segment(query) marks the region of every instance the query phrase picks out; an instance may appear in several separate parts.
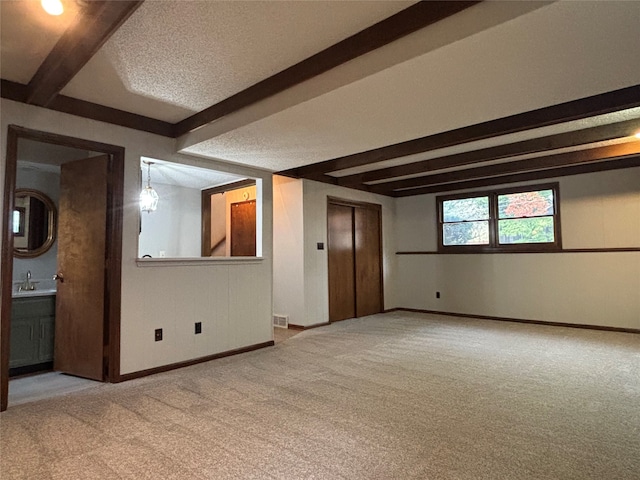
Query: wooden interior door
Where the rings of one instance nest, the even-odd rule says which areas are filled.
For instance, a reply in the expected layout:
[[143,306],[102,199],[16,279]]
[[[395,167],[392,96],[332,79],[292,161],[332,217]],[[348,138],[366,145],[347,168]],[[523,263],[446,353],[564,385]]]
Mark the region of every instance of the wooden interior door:
[[108,154],[97,157],[62,164],[61,173],[58,237],[58,275],[63,279],[58,281],[56,301],[54,370],[100,381],[104,380],[105,310],[105,279],[107,202]]
[[230,252],[232,256],[256,256],[256,200],[240,202],[231,204],[230,225],[231,247]]
[[356,316],[360,317],[380,313],[382,309],[381,246],[380,211],[372,208],[354,208],[355,260],[356,300]]
[[351,202],[341,203],[336,199],[329,201],[327,208],[328,224],[329,312],[329,322],[381,313],[383,306],[381,231],[381,211],[379,205]]
[[329,321],[332,322],[355,317],[356,313],[355,295],[354,246],[353,223],[353,207],[329,203],[327,207],[328,227],[328,265],[329,287]]

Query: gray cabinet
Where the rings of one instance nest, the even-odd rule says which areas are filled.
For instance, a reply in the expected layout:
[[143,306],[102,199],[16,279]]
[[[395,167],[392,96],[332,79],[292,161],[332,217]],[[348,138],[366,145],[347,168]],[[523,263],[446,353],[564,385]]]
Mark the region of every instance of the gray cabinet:
[[21,298],[12,298],[12,312],[10,342],[10,368],[20,367],[53,361],[55,324],[55,295]]

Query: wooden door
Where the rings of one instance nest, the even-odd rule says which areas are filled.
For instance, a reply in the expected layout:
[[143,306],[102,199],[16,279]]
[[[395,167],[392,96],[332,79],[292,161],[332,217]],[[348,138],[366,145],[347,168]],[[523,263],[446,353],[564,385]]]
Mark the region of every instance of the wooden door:
[[380,210],[371,208],[354,208],[355,260],[356,295],[356,316],[360,317],[382,312],[381,252]]
[[329,312],[329,322],[379,313],[383,310],[381,230],[381,217],[379,205],[333,200],[328,203],[327,211],[328,225]]
[[108,155],[62,164],[61,173],[58,237],[58,273],[64,280],[58,280],[56,302],[54,369],[77,376],[102,381],[104,377],[105,281]]
[[329,287],[329,321],[332,322],[355,317],[356,313],[355,296],[354,247],[353,224],[353,207],[329,203],[327,207],[328,227],[328,265]]
[[231,256],[256,256],[256,200],[249,201],[241,202],[231,204],[230,224],[231,248]]

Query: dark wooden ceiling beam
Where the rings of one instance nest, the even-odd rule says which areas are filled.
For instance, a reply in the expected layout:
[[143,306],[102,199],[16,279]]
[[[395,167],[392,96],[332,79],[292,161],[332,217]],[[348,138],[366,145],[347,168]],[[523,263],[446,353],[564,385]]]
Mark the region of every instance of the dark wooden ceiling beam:
[[639,167],[640,165],[640,155],[637,155],[620,159],[605,160],[567,167],[563,167],[509,175],[452,183],[399,191],[387,195],[397,197],[401,197],[457,191],[499,185],[531,181],[612,170]]
[[621,89],[530,111],[436,134],[427,136],[404,142],[292,169],[281,173],[300,178],[305,178],[310,175],[323,174],[421,153],[483,139],[566,122],[640,106],[640,84]]
[[142,3],[142,0],[135,0],[105,1],[93,0],[83,4],[76,22],[66,30],[32,78],[27,87],[26,103],[42,106],[47,106],[85,65],[111,36],[129,17]]
[[282,71],[210,107],[183,120],[176,125],[177,136],[181,136],[193,130],[250,105],[274,95],[330,70],[340,65],[459,12],[476,4],[481,1],[421,1],[409,7]]
[[631,135],[640,128],[640,118],[626,121],[542,137],[441,157],[411,163],[342,177],[337,177],[339,185],[348,187],[362,183],[373,182],[444,169],[522,155],[535,153],[618,138]]
[[370,190],[376,193],[389,194],[406,189],[453,183],[540,170],[554,169],[582,164],[598,162],[606,159],[627,157],[640,154],[640,142],[632,142],[558,154],[548,155],[522,160],[459,170],[384,183],[370,186]]
[[[152,118],[69,97],[61,95],[57,95],[46,108],[52,110],[58,111],[81,117],[163,136],[173,138],[173,124]],[[0,83],[0,93],[2,98],[24,103],[27,91],[27,86],[22,84],[2,79]]]

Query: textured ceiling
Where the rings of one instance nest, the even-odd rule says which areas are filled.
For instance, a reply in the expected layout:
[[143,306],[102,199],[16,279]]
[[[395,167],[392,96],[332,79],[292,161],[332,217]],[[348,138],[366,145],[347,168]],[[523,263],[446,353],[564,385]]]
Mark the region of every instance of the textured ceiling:
[[[185,112],[201,110],[234,94],[403,9],[412,3],[406,1],[290,2],[146,1],[103,47],[100,55],[96,55],[61,92],[66,95],[98,103],[102,102],[106,92],[115,107],[169,121],[176,121],[185,117]],[[168,105],[159,108],[160,101]]]
[[[430,151],[379,162],[372,165],[365,165],[331,172],[330,176],[341,177],[373,170],[408,164],[414,162],[452,155],[470,151],[518,142],[526,140],[589,128],[621,122],[633,119],[640,119],[640,108],[632,108],[609,114],[600,115],[578,120],[523,131],[460,144],[449,147],[436,149]],[[568,150],[576,150],[582,148],[581,144],[575,146]],[[630,140],[627,138],[622,138],[623,143]]]
[[193,146],[186,146],[185,151],[278,171],[396,143],[456,128],[637,84],[640,80],[637,43],[629,42],[629,38],[640,38],[640,2],[557,2],[355,82],[261,120]]
[[[47,54],[73,19],[73,11],[60,19],[43,15],[37,0],[0,0],[2,23],[2,74],[3,88],[4,98],[39,105],[32,94],[39,88],[49,88],[53,96],[49,108],[176,138],[176,151],[277,172],[296,168],[291,174],[387,194],[397,179],[431,176],[443,156],[461,155],[479,167],[501,164],[496,177],[525,163],[555,168],[548,160],[532,161],[540,156],[600,146],[602,154],[633,151],[597,142],[631,134],[625,130],[640,125],[640,108],[627,108],[640,105],[640,64],[637,49],[640,39],[640,1],[484,1],[447,16],[451,3],[424,2],[404,12],[402,25],[416,28],[398,29],[398,18],[387,18],[415,3],[403,1],[211,1],[145,0],[124,23],[115,23],[97,35],[99,50],[83,56],[82,44],[95,29],[72,28],[48,58]],[[201,188],[239,179],[234,176],[159,162],[152,171],[152,181]],[[578,118],[582,120],[550,125],[531,111],[592,96],[581,104],[592,114],[613,111],[597,102],[613,102],[620,111],[587,118],[572,115],[565,104],[556,120]],[[98,16],[90,17],[90,7],[80,13],[89,25],[106,25],[105,17],[119,10],[119,2],[103,2]],[[459,179],[460,159],[445,158],[438,172]],[[364,43],[335,44],[375,24]],[[512,129],[500,119],[523,113],[524,124]],[[563,154],[564,166],[578,164],[589,155]],[[51,75],[32,78],[46,57]],[[331,46],[330,66],[313,56]],[[298,168],[354,154],[357,158],[306,168]],[[469,178],[498,170],[469,167]],[[560,134],[561,139],[545,148],[546,136]],[[73,98],[120,110],[101,109]],[[63,0],[75,9],[79,0]],[[409,148],[389,147],[408,141]],[[361,55],[350,57],[349,48]],[[489,127],[487,135],[475,133]],[[463,138],[449,140],[463,131]],[[73,99],[55,97],[58,92]],[[415,178],[402,184],[418,184]]]
[[223,185],[245,179],[246,177],[220,172],[214,170],[196,167],[144,157],[141,157],[141,166],[143,174],[143,183],[146,183],[147,175],[147,166],[144,161],[153,162],[151,166],[151,184],[160,183],[194,189],[203,189]]

